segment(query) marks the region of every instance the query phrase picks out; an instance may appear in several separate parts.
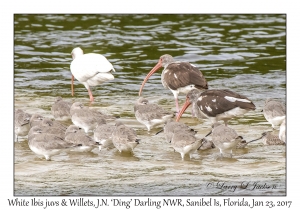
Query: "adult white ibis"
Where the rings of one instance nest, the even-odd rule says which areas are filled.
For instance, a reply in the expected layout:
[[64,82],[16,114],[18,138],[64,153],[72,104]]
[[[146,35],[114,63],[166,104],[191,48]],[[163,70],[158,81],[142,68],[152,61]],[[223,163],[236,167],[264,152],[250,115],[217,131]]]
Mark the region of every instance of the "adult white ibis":
[[167,120],[175,116],[174,112],[168,111],[166,110],[156,104],[151,103],[146,99],[142,97],[140,97],[136,102],[134,106],[134,111],[136,119],[142,124],[143,124],[147,127],[148,131],[150,131],[152,127],[156,126],[157,125],[165,123]]
[[139,144],[140,139],[137,138],[137,135],[134,129],[131,128],[126,126],[121,122],[116,122],[115,126],[116,126],[112,134],[112,141],[115,147],[121,152],[132,152],[135,147]]
[[265,104],[263,109],[263,113],[265,117],[266,120],[271,124],[272,124],[272,126],[275,130],[275,126],[279,126],[282,123],[286,116],[286,108],[284,104],[276,100],[269,98],[270,99],[266,99]]
[[172,92],[174,96],[176,105],[177,113],[179,112],[178,97],[179,93],[187,94],[190,90],[195,89],[203,90],[208,89],[207,81],[200,70],[193,65],[187,62],[183,62],[175,61],[171,55],[166,54],[161,56],[158,62],[155,67],[151,70],[145,78],[140,88],[139,95],[141,95],[143,87],[152,74],[154,74],[159,68],[164,67],[164,70],[162,71],[161,80],[164,87]]
[[74,95],[74,91],[73,86],[74,77],[85,86],[89,93],[90,101],[94,101],[94,98],[90,89],[90,86],[96,86],[101,84],[107,81],[115,79],[111,72],[115,70],[112,65],[104,56],[100,54],[92,53],[84,54],[82,49],[76,46],[71,53],[73,60],[71,63],[70,67],[72,74],[72,85],[71,83],[72,96]]
[[224,90],[220,89],[214,90],[207,90],[203,92],[196,89],[189,91],[186,97],[186,101],[177,117],[176,121],[178,121],[188,106],[192,104],[194,113],[199,119],[208,118],[214,123],[222,119],[227,127],[227,121],[234,117],[236,117],[244,114],[251,110],[255,110],[255,106],[250,99],[244,96],[229,90]]

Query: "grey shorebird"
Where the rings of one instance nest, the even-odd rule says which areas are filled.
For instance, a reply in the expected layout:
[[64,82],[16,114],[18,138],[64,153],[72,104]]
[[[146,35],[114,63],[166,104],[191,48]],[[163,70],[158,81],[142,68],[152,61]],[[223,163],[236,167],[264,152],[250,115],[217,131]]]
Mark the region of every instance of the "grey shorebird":
[[121,122],[117,121],[115,125],[115,128],[112,134],[112,141],[115,147],[121,152],[133,152],[133,150],[139,143],[140,139],[137,138],[137,136],[136,131],[132,128],[126,126]]
[[42,122],[44,118],[42,115],[38,114],[33,114],[30,119],[29,126],[30,124],[30,128],[31,128],[37,125],[41,125]]
[[184,131],[180,128],[178,127],[174,129],[173,135],[171,140],[171,144],[175,151],[180,153],[181,155],[182,161],[187,153],[188,154],[191,160],[192,154],[192,153],[196,151],[200,146],[202,143],[202,139],[199,139],[194,136],[196,135],[194,135],[189,132]]
[[98,142],[99,142],[99,150],[104,149],[104,148],[111,149],[115,147],[112,141],[112,134],[115,128],[115,125],[113,125],[102,123],[104,124],[98,124],[97,128],[94,131],[94,140]]
[[84,129],[87,134],[90,131],[94,131],[98,124],[101,124],[106,123],[106,119],[114,119],[114,117],[109,115],[106,115],[102,113],[85,106],[80,102],[76,102],[72,104],[70,111],[71,115],[71,119],[73,123],[74,124],[83,129]]
[[175,113],[166,110],[156,104],[151,103],[146,99],[142,97],[140,97],[136,102],[134,106],[134,111],[136,119],[142,124],[144,124],[147,128],[149,132],[154,126],[155,126],[163,124],[169,119],[175,116]]
[[214,144],[220,151],[221,157],[223,157],[223,153],[227,153],[230,152],[230,156],[232,157],[232,150],[242,141],[243,137],[238,135],[235,130],[229,127],[217,122],[212,125],[212,140]]
[[274,99],[268,98],[265,102],[263,109],[263,114],[266,120],[272,125],[273,129],[277,128],[276,127],[276,126],[280,126],[286,116],[286,108],[284,104]]
[[29,147],[32,151],[38,155],[40,155],[44,156],[46,160],[51,160],[51,157],[60,153],[68,151],[80,145],[77,145],[64,141],[64,139],[54,134],[44,133],[42,128],[39,127],[41,126],[34,126],[30,131],[31,135],[28,135],[28,143]]
[[171,143],[172,138],[175,130],[176,129],[177,131],[180,130],[183,132],[186,132],[192,134],[190,135],[194,135],[198,132],[196,131],[185,124],[180,122],[173,121],[172,119],[168,119],[165,124],[163,129],[160,131],[156,133],[156,135],[161,132],[163,131],[165,139],[167,140],[167,142]]
[[280,126],[279,135],[280,140],[286,142],[286,119],[284,119]]
[[61,96],[57,97],[55,102],[54,103],[51,108],[51,112],[55,119],[56,120],[60,120],[65,121],[71,119],[70,110],[72,103],[64,100],[60,97]]
[[78,126],[74,125],[70,125],[67,129],[65,133],[65,141],[76,145],[81,145],[73,149],[70,150],[72,151],[85,152],[89,152],[93,150],[95,147],[99,148],[99,143],[89,136],[82,130]]
[[16,141],[18,141],[18,137],[20,136],[24,136],[28,135],[28,133],[30,129],[30,122],[31,114],[27,113],[20,109],[16,109],[18,110],[15,110],[15,115],[14,128],[16,137]]

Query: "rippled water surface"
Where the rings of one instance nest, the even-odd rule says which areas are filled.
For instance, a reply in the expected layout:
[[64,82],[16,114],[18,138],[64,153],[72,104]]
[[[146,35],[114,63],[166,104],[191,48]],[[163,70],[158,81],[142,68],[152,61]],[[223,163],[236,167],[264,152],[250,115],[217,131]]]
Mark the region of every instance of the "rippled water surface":
[[[28,148],[27,136],[14,143],[14,195],[286,195],[286,148],[282,146],[264,146],[261,141],[255,142],[244,149],[235,150],[232,158],[220,158],[218,148],[194,153],[191,161],[187,156],[184,162],[165,140],[163,134],[154,135],[160,128],[155,128],[150,132],[134,118],[133,105],[137,99],[140,86],[144,78],[163,54],[170,54],[178,61],[189,61],[198,67],[205,76],[211,89],[226,88],[247,96],[253,101],[257,109],[248,113],[243,117],[229,121],[229,126],[235,129],[244,139],[249,140],[259,137],[262,132],[273,129],[265,120],[261,111],[266,98],[275,98],[285,102],[286,92],[286,15],[114,15],[14,15],[14,105],[32,114],[39,113],[46,117],[52,117],[50,109],[56,97],[60,96],[72,102],[79,101],[90,107],[118,116],[127,125],[136,129],[141,142],[134,150],[133,154],[120,154],[116,149],[99,151],[95,149],[90,153],[65,153],[55,156],[49,161],[37,156]],[[101,53],[113,64],[116,71],[114,80],[92,89],[96,102],[89,103],[88,93],[81,83],[75,81],[75,96],[71,97],[71,73],[69,68],[72,59],[70,54],[73,48],[79,46],[87,53]],[[173,94],[162,86],[159,71],[150,78],[143,90],[143,96],[167,109],[176,111]],[[189,108],[180,120],[197,130],[200,138],[210,130],[211,122],[192,118]],[[179,99],[180,107],[185,102],[185,95],[180,95]],[[255,188],[255,184],[268,187]],[[229,186],[239,186],[234,190]]]

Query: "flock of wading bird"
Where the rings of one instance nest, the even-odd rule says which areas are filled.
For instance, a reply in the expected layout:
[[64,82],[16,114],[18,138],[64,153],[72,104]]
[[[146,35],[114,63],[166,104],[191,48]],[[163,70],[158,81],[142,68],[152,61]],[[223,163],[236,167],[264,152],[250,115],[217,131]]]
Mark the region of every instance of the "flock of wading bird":
[[[230,90],[222,89],[209,90],[206,79],[197,67],[187,62],[175,61],[172,56],[168,54],[161,56],[157,64],[146,76],[140,88],[139,95],[141,96],[143,87],[152,74],[164,66],[161,77],[162,85],[174,94],[177,113],[166,110],[142,97],[137,100],[134,106],[135,119],[147,127],[148,132],[157,125],[164,125],[163,132],[166,139],[176,151],[181,154],[182,160],[188,153],[190,158],[192,153],[200,149],[219,148],[222,158],[224,153],[229,153],[232,158],[232,150],[236,148],[243,148],[249,143],[261,139],[265,145],[285,145],[286,139],[286,109],[284,104],[273,99],[267,99],[263,109],[263,113],[267,121],[272,125],[273,129],[279,129],[279,135],[273,135],[271,131],[264,132],[260,138],[247,142],[233,129],[228,126],[228,120],[242,115],[256,108],[252,101],[246,97]],[[48,161],[52,156],[65,151],[76,151],[87,152],[92,150],[96,147],[100,149],[105,148],[116,148],[121,152],[131,152],[141,142],[134,129],[125,125],[113,116],[105,114],[85,106],[80,102],[71,103],[58,97],[51,109],[54,120],[42,116],[38,114],[30,114],[20,109],[15,110],[15,133],[18,142],[18,136],[28,136],[28,144],[30,149],[38,155],[43,155]],[[71,52],[73,60],[70,66],[72,74],[72,81],[71,88],[73,97],[74,93],[73,85],[74,77],[85,86],[89,93],[90,101],[95,101],[89,86],[96,86],[114,78],[111,72],[115,71],[112,64],[102,55],[93,53],[84,54],[81,48],[77,47]],[[192,116],[201,119],[209,119],[212,123],[212,131],[203,138],[196,137],[197,131],[178,121],[189,105],[192,105]],[[179,110],[178,99],[179,92],[186,94],[185,104]],[[62,121],[70,120],[74,124],[67,126]],[[211,133],[211,140],[207,139]],[[219,123],[223,119],[224,124]],[[88,132],[93,132],[93,136]],[[172,120],[176,117],[176,121]]]

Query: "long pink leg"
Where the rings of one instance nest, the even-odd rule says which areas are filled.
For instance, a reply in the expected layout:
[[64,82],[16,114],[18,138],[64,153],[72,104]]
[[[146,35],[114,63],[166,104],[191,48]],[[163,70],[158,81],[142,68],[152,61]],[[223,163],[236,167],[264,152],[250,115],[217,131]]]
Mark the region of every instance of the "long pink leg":
[[88,91],[91,103],[93,100],[94,102],[94,98],[90,89],[89,87],[88,90]]

